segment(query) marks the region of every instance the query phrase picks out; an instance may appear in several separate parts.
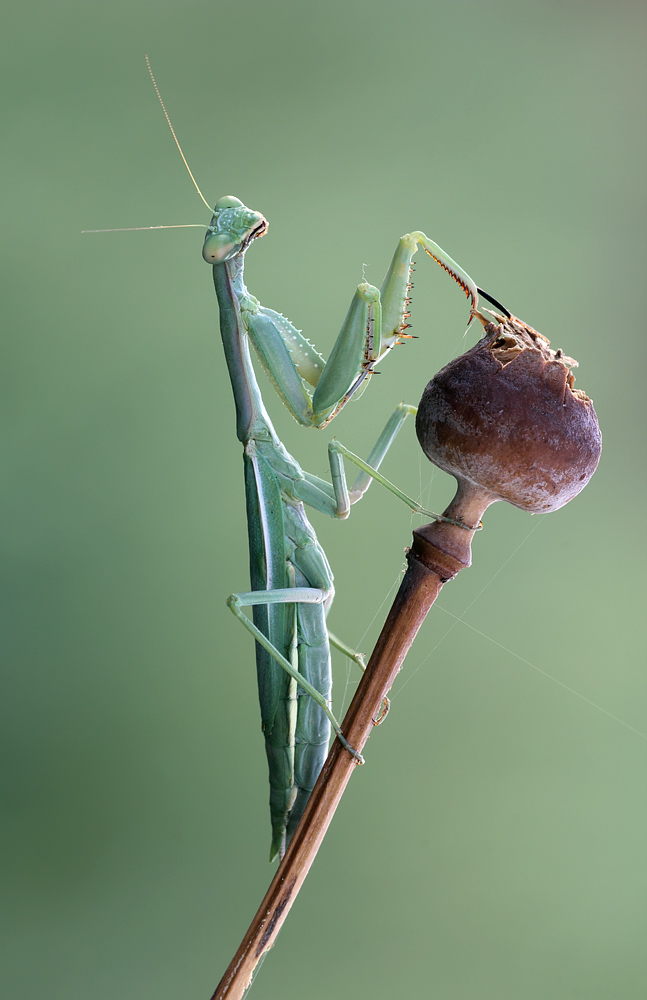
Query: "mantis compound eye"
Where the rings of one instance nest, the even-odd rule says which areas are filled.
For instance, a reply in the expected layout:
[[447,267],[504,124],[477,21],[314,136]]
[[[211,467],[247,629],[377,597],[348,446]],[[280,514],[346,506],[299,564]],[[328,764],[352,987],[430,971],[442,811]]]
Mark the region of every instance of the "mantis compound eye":
[[224,196],[218,200],[214,208],[214,212],[220,211],[226,208],[240,208],[244,207],[242,202],[237,198],[233,196]]
[[237,252],[239,245],[232,241],[231,235],[223,233],[212,233],[206,237],[202,253],[204,258],[207,263],[214,264],[221,263],[227,260]]

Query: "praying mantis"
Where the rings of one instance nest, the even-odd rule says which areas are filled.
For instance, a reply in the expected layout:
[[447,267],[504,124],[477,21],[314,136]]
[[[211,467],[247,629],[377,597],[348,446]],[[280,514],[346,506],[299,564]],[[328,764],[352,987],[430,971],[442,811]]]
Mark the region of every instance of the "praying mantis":
[[[327,363],[306,338],[280,313],[262,306],[244,284],[244,257],[251,244],[266,233],[269,224],[262,214],[246,207],[238,198],[229,195],[217,201],[205,238],[202,257],[211,265],[220,314],[220,330],[236,408],[236,434],[243,448],[251,591],[229,595],[227,606],[255,639],[258,686],[270,781],[271,861],[284,854],[326,758],[331,727],[347,752],[360,764],[363,757],[348,744],[331,710],[331,644],[363,667],[363,657],[327,631],[326,618],[334,596],[333,573],[305,512],[304,505],[335,518],[344,519],[375,478],[413,511],[440,520],[452,520],[425,509],[382,476],[378,470],[406,417],[416,412],[414,405],[398,404],[365,462],[335,439],[328,446],[331,483],[304,471],[281,443],[263,403],[248,347],[250,343],[278,394],[297,421],[305,427],[324,428],[350,400],[362,394],[377,364],[397,344],[406,340],[412,256],[420,245],[463,289],[476,313],[479,293],[499,307],[440,247],[418,230],[401,237],[380,290],[363,280],[358,286]],[[149,74],[180,155],[202,201],[210,208],[188,166],[146,56]],[[361,469],[351,490],[347,488],[344,457]],[[252,620],[242,610],[252,607]]]
[[[329,706],[331,695],[330,643],[361,664],[361,656],[327,632],[326,619],[334,595],[332,571],[305,513],[304,504],[334,518],[347,518],[351,505],[361,499],[374,477],[414,511],[436,518],[377,472],[402,423],[416,408],[403,402],[396,407],[365,463],[335,439],[328,444],[331,483],[305,472],[280,442],[264,405],[249,353],[249,342],[283,402],[298,422],[304,426],[323,428],[364,388],[375,366],[406,335],[412,258],[419,244],[460,283],[476,307],[479,292],[469,276],[421,231],[401,237],[380,290],[365,281],[358,285],[347,315],[327,362],[284,315],[262,306],[244,285],[244,257],[251,244],[266,233],[269,224],[262,214],[246,207],[238,198],[228,196],[218,200],[204,241],[203,258],[211,264],[220,313],[220,329],[236,406],[238,438],[243,448],[252,591],[230,595],[227,605],[255,639],[259,696],[269,769],[272,836],[270,860],[284,853],[327,755],[331,725],[344,748],[361,764],[363,758],[348,744]],[[345,479],[344,456],[361,469],[350,492]],[[253,621],[242,610],[251,606]]]

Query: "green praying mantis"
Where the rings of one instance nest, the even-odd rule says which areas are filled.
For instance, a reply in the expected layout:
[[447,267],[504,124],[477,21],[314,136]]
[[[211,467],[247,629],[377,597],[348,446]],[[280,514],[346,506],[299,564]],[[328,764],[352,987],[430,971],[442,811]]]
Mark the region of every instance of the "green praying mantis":
[[[203,246],[203,257],[211,264],[220,313],[220,329],[236,406],[237,436],[243,447],[250,562],[251,592],[231,594],[227,605],[255,639],[260,706],[269,768],[272,835],[270,859],[282,854],[294,832],[327,754],[331,726],[346,750],[361,764],[363,758],[348,744],[330,708],[331,690],[330,643],[360,663],[362,657],[329,633],[325,622],[334,594],[332,569],[305,514],[304,504],[334,518],[347,518],[351,506],[361,498],[375,478],[414,511],[436,518],[377,472],[402,423],[417,408],[401,402],[389,419],[365,463],[335,439],[328,444],[331,483],[304,471],[281,443],[264,406],[250,356],[249,343],[282,400],[298,422],[307,427],[325,427],[355,395],[364,389],[375,366],[406,334],[412,257],[419,244],[459,282],[477,308],[478,290],[469,276],[421,231],[405,235],[400,239],[381,289],[362,281],[357,287],[347,315],[327,362],[285,316],[260,304],[244,285],[244,255],[252,243],[268,231],[265,217],[231,196],[218,200]],[[361,468],[353,487],[347,488],[343,457]],[[253,621],[242,610],[251,606]]]
[[[348,744],[331,710],[331,644],[363,667],[363,657],[327,631],[326,618],[334,596],[333,573],[305,512],[305,505],[334,518],[344,519],[375,478],[416,513],[443,520],[451,520],[421,507],[377,471],[407,416],[416,412],[416,406],[398,404],[365,462],[334,439],[328,446],[331,482],[305,472],[281,443],[263,403],[250,354],[250,343],[278,394],[296,420],[305,427],[324,428],[350,400],[362,394],[377,364],[397,344],[408,338],[410,275],[413,256],[419,245],[464,289],[475,315],[480,294],[502,310],[500,304],[476,286],[468,274],[420,230],[401,237],[380,290],[366,281],[359,284],[327,363],[306,338],[280,313],[262,306],[244,285],[244,258],[251,244],[268,231],[265,216],[246,207],[239,199],[228,195],[216,203],[203,246],[203,258],[212,265],[220,316],[220,330],[236,408],[236,433],[243,448],[251,591],[231,594],[226,603],[255,640],[259,696],[269,771],[272,834],[270,860],[282,856],[296,828],[327,754],[331,730],[359,764],[362,756]],[[188,166],[146,57],[149,74],[183,162],[204,204],[210,208]],[[347,486],[344,457],[361,469],[350,491]],[[252,608],[251,620],[242,609]]]

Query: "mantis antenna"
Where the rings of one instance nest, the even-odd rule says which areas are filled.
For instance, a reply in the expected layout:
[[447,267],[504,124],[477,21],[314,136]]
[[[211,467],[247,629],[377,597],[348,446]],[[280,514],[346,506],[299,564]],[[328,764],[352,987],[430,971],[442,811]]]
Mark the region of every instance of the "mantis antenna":
[[204,224],[179,224],[175,225],[162,225],[143,227],[125,227],[109,229],[88,230],[82,231],[82,234],[115,232],[132,231],[157,230],[171,228],[188,228],[192,227],[204,229]]
[[[151,66],[147,53],[145,57],[148,70],[151,80],[165,116],[176,145],[186,168],[199,196],[211,213],[212,207],[202,193],[188,164],[175,132],[158,87]],[[199,228],[204,229],[204,223],[196,224],[162,225],[142,227],[123,227],[111,229],[85,230],[81,234],[133,231],[158,230],[170,228]]]
[[165,116],[176,145],[186,168],[193,183],[201,199],[211,213],[212,207],[205,198],[200,189],[189,166],[179,142],[164,104],[151,67],[148,55],[146,53],[145,57],[148,70],[151,80]]

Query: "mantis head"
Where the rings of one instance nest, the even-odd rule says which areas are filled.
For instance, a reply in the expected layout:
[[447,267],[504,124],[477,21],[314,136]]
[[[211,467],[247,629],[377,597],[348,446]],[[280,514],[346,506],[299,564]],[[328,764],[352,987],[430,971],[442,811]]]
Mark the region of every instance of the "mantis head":
[[222,263],[244,253],[253,240],[265,234],[268,228],[268,222],[261,213],[248,209],[237,197],[227,196],[222,198],[216,203],[213,216],[207,231],[203,248],[203,256],[206,262],[213,264]]

